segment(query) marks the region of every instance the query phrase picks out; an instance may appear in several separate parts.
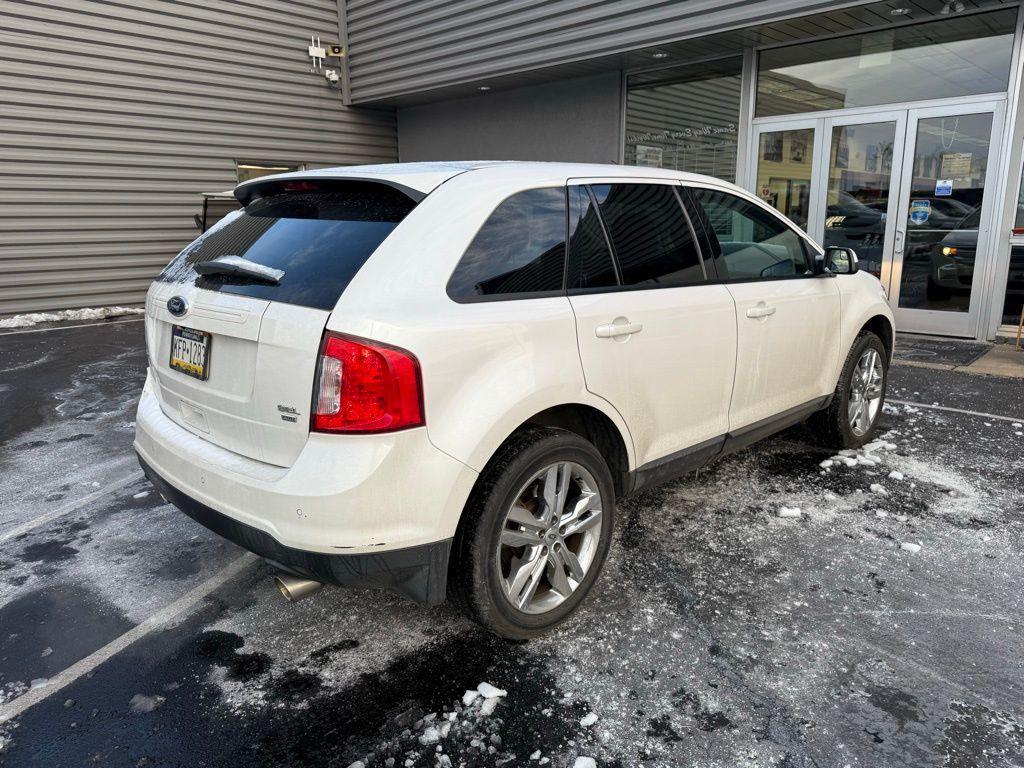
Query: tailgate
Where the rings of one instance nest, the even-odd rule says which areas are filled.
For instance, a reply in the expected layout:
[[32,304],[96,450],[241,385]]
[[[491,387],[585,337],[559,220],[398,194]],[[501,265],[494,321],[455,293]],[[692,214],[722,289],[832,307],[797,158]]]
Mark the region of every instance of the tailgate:
[[[287,467],[295,461],[307,441],[313,382],[322,333],[329,312],[321,310],[198,288],[191,284],[155,282],[147,297],[145,325],[150,368],[161,407],[167,416],[192,433],[229,450],[260,461]],[[189,341],[176,345],[177,358],[185,357],[187,372],[171,367],[173,329]],[[176,298],[184,301],[185,311],[178,317],[169,312],[168,301]]]

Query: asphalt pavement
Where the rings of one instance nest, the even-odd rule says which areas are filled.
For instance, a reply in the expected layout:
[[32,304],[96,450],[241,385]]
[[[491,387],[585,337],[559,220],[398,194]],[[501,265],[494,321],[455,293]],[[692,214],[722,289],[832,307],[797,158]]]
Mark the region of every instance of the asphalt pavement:
[[473,627],[448,606],[427,610],[384,592],[327,589],[299,605],[285,603],[271,583],[269,568],[164,504],[142,477],[131,449],[134,405],[145,374],[142,324],[136,320],[0,336],[0,766],[350,766],[571,766],[581,756],[604,766],[1024,766],[1024,659],[1022,577],[1024,573],[1024,381],[902,365],[893,366],[882,438],[872,450],[842,457],[814,446],[804,428],[796,428],[696,474],[620,503],[612,556],[585,611],[548,637],[520,645],[502,642]]

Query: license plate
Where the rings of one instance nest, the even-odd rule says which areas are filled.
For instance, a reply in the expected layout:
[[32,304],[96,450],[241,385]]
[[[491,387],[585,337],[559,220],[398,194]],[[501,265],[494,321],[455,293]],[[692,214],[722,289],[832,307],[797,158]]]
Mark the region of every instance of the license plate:
[[172,328],[169,364],[171,368],[204,381],[208,379],[211,337],[209,333],[175,325]]

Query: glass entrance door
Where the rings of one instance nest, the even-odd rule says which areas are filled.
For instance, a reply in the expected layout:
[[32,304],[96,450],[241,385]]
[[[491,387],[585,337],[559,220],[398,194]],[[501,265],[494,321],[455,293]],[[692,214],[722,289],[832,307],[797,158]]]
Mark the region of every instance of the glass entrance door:
[[904,142],[906,111],[886,112],[857,117],[837,117],[824,120],[823,128],[829,144],[825,177],[825,207],[822,244],[826,246],[842,246],[855,249],[862,268],[882,278],[887,258],[891,253],[896,231],[895,219],[898,206],[897,196]]
[[756,163],[748,179],[757,196],[791,218],[822,244],[851,247],[857,252],[862,267],[882,280],[901,331],[967,336],[976,336],[981,301],[973,295],[974,275],[982,273],[995,194],[986,191],[990,165],[995,168],[998,147],[993,141],[1001,127],[1003,101],[962,100],[952,105],[910,109],[830,113],[817,118],[759,122],[753,134]]
[[893,249],[888,276],[889,297],[896,317],[897,327],[903,330],[966,336],[976,335],[980,299],[974,295],[974,274],[980,274],[990,229],[994,194],[987,190],[990,164],[994,167],[997,151],[995,136],[1003,115],[1001,102],[909,110]]

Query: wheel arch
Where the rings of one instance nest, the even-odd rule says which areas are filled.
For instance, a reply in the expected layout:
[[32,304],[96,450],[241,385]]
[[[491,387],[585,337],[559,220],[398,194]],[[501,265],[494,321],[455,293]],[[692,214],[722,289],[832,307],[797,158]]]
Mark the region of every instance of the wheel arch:
[[882,341],[885,348],[889,361],[891,362],[894,350],[895,334],[894,326],[888,317],[882,314],[876,314],[865,321],[858,332],[857,336],[866,331],[871,332],[878,336]]

